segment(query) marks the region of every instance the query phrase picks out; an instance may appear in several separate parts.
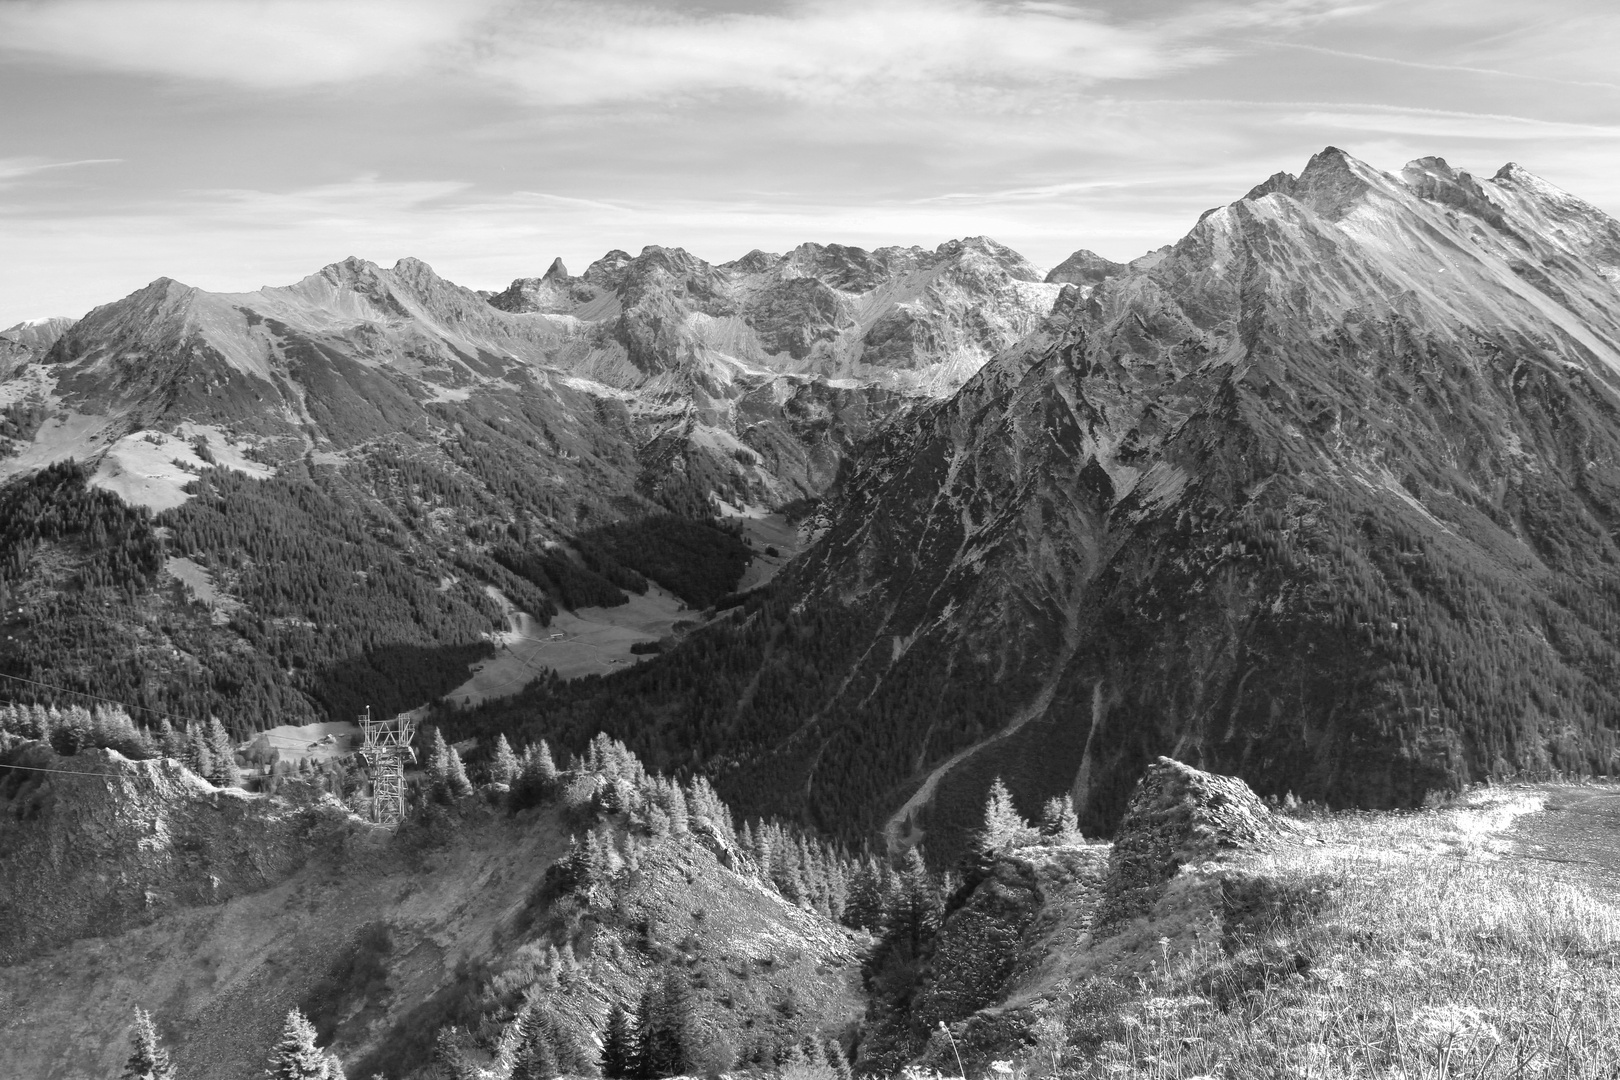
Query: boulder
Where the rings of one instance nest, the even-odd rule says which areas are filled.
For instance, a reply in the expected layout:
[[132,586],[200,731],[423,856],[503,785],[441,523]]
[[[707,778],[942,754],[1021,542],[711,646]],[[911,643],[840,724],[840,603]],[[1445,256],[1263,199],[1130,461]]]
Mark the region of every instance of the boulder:
[[1276,816],[1242,779],[1202,771],[1162,756],[1146,772],[1136,786],[1114,842],[1102,898],[1094,918],[1094,928],[1100,931],[1147,912],[1182,867],[1214,861],[1230,850],[1261,846],[1297,831],[1298,825]]

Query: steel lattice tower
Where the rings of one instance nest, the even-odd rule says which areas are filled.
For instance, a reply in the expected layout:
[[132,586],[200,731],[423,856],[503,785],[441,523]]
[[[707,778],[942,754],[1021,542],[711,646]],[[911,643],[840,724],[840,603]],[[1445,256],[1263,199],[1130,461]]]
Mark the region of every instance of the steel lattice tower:
[[370,706],[360,719],[364,740],[360,751],[372,779],[374,821],[389,827],[399,824],[404,819],[405,807],[403,771],[405,758],[415,761],[417,756],[411,743],[416,731],[417,719],[406,712],[388,720],[372,719]]

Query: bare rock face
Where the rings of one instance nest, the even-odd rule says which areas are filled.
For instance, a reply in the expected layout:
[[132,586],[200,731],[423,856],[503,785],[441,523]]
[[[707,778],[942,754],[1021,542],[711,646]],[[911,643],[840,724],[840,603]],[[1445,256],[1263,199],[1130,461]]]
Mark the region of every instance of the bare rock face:
[[1293,825],[1276,817],[1244,781],[1199,770],[1162,756],[1140,779],[1115,839],[1101,901],[1093,924],[1101,929],[1147,911],[1182,867],[1208,862],[1231,850],[1262,845],[1293,833]]
[[1064,283],[1095,287],[1108,277],[1123,273],[1127,268],[1122,264],[1116,263],[1085,249],[1079,249],[1046,275],[1045,281],[1049,283]]

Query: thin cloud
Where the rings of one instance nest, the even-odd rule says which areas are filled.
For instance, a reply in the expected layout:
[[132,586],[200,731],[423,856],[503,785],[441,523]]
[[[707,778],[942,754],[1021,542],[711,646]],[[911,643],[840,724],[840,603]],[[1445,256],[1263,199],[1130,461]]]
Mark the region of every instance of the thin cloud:
[[761,11],[715,12],[640,3],[572,0],[42,0],[0,4],[0,50],[77,66],[272,89],[305,88],[373,78],[468,77],[516,90],[527,99],[569,105],[681,98],[742,91],[809,103],[866,98],[875,102],[941,104],[939,96],[991,104],[1022,91],[1156,77],[1221,61],[1229,52],[1205,37],[1238,29],[1295,29],[1357,8],[1335,0],[1273,0],[1263,3],[1192,4],[1159,18],[1121,18],[1062,3],[1011,4],[990,0],[808,0]]
[[38,3],[0,3],[0,50],[52,59],[73,65],[194,80],[222,81],[257,88],[305,87],[403,72],[417,67],[483,15],[488,4],[432,0],[53,0]]
[[1152,77],[1218,58],[1218,53],[1197,43],[1172,39],[1153,29],[1120,25],[1043,5],[1009,8],[971,0],[839,2],[811,3],[771,14],[694,15],[615,4],[552,3],[537,7],[483,44],[482,73],[508,82],[531,98],[559,104],[584,105],[630,100],[665,100],[744,92],[801,102],[919,103],[975,95],[993,97],[1012,90]]
[[1280,116],[1277,122],[1320,130],[1337,129],[1444,138],[1496,140],[1583,140],[1620,138],[1620,126],[1558,122],[1518,116],[1457,111],[1368,107],[1364,111],[1353,105]]
[[65,161],[50,161],[26,157],[0,158],[0,183],[16,180],[45,171],[90,165],[119,163],[124,159],[114,158],[96,158]]
[[1417,61],[1350,51],[1296,42],[1248,40],[1244,43],[1265,47],[1284,48],[1361,61],[1428,71],[1469,74],[1535,81],[1568,86],[1620,90],[1620,83],[1588,80],[1575,80],[1553,76],[1460,64]]

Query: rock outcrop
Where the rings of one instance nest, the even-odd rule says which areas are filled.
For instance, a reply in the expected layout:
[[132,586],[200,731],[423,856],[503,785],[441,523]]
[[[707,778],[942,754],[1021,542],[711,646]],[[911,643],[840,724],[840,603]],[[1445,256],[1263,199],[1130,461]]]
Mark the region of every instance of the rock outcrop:
[[1298,832],[1296,825],[1272,814],[1265,803],[1239,778],[1208,773],[1162,756],[1140,779],[1115,836],[1094,924],[1098,931],[1148,911],[1182,867],[1210,862],[1234,850],[1259,846]]

